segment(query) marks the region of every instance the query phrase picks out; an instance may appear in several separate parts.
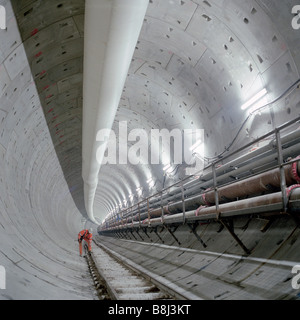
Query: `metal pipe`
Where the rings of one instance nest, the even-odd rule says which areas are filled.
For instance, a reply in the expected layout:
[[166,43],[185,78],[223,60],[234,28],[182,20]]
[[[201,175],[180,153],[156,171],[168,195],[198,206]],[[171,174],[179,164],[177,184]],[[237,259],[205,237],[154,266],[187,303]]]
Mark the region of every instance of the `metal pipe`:
[[[241,198],[249,196],[257,195],[275,190],[281,186],[280,169],[277,168],[255,176],[218,188],[218,199],[217,208],[220,202],[224,202],[233,201],[237,198]],[[196,209],[200,206],[212,205],[215,204],[215,191],[214,189],[207,192],[190,198],[185,200],[185,208],[188,210]],[[289,186],[297,182],[292,171],[292,165],[290,164],[283,168],[285,174],[286,184]],[[169,214],[174,214],[182,211],[182,200],[164,207],[164,213]],[[158,209],[149,210],[150,217],[156,217],[161,215],[161,208],[156,208]],[[142,220],[146,218],[145,214],[141,214],[141,218]],[[297,162],[299,173],[300,161]],[[133,219],[136,220],[137,216]]]
[[[272,153],[268,152],[266,156],[258,160],[254,157],[248,164],[247,160],[251,159],[250,156],[255,156],[257,150],[261,150],[261,148],[246,155],[246,157],[241,157],[236,159],[231,162],[225,164],[220,167],[216,168],[216,174],[220,182],[226,181],[232,175],[238,175],[244,172],[250,171],[255,171],[255,167],[260,167],[269,163],[273,163],[273,166],[276,166],[277,162],[277,154],[275,148]],[[185,191],[185,195],[199,193],[199,189],[209,188],[213,182],[213,175],[210,169],[209,172],[201,177],[204,181],[193,182],[194,186],[190,190],[186,190],[186,183],[184,186]],[[286,148],[284,148],[282,154],[286,157],[289,155],[294,155],[299,152],[300,144],[296,144]],[[171,201],[177,198],[179,199],[179,189],[178,193],[170,197],[170,193],[164,195],[161,195],[159,200],[161,203],[163,198],[168,196],[168,201]],[[300,130],[296,136],[295,134],[282,137],[281,139],[283,143],[288,143],[288,137],[298,137]],[[149,203],[153,205],[158,204],[158,199],[156,202],[154,197],[152,202],[150,198]],[[238,164],[239,167],[233,170],[227,171],[233,167]],[[274,139],[273,141],[267,145],[273,145]],[[142,210],[144,206],[140,205],[140,209]],[[242,164],[246,161],[246,165]],[[134,210],[133,214],[137,212]]]
[[[245,215],[245,214],[280,213],[282,206],[282,195],[280,191],[276,193],[233,202],[219,205],[219,208],[222,213],[221,216],[222,218]],[[187,223],[200,220],[205,220],[216,219],[216,206],[202,208],[199,214],[194,210],[186,212],[185,215]],[[164,223],[161,220],[161,218],[152,218],[150,221],[152,227],[168,224],[181,223],[183,214],[181,212],[170,216],[165,216]],[[295,210],[299,213],[300,209],[299,205],[300,201],[300,188],[294,189],[290,197],[289,210]],[[139,224],[136,222],[132,222],[123,228],[131,227],[135,227]],[[111,231],[113,228],[101,231]],[[115,227],[117,229],[121,226],[117,226]]]
[[[258,171],[258,167],[260,172],[262,167],[267,168],[276,165],[277,161],[276,159],[277,155],[275,147],[275,139],[272,139],[268,144],[255,150],[229,161],[216,169],[216,174],[219,181],[223,183],[229,179],[233,174],[237,176],[248,171],[253,172]],[[200,188],[207,188],[212,185],[212,171],[207,167],[206,167],[200,181],[200,179],[186,182],[183,186],[185,191],[186,196],[198,193]],[[284,157],[291,155],[295,155],[299,152],[300,146],[299,142],[300,136],[300,130],[296,130],[281,137],[281,143],[284,148],[282,153]],[[168,197],[168,201],[175,200],[180,197],[179,188],[176,184],[168,188],[168,194],[163,194],[163,189],[156,195],[150,197],[149,202],[152,206],[156,204],[162,208],[162,203],[163,199]],[[138,204],[139,210],[143,210],[145,205],[141,202]],[[133,208],[132,215],[134,215],[138,210]],[[161,209],[163,218],[164,213],[164,209]],[[298,172],[300,172],[299,167],[298,163]],[[208,170],[208,173],[204,172]]]

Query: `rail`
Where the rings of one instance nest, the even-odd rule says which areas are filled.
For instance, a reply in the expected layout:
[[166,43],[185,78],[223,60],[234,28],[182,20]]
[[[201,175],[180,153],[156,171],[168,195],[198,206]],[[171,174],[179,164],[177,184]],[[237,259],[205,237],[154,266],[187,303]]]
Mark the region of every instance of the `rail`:
[[[164,207],[164,202],[169,194],[171,200],[180,198],[182,209],[182,224],[186,223],[187,216],[186,207],[186,200],[187,196],[185,192],[190,186],[195,187],[201,187],[201,181],[207,186],[207,180],[213,185],[216,211],[216,219],[220,221],[221,215],[218,190],[223,186],[233,183],[228,181],[228,177],[232,178],[234,171],[240,172],[244,169],[245,170],[257,171],[251,161],[258,159],[257,166],[263,167],[264,162],[269,164],[268,168],[262,168],[266,170],[278,167],[280,171],[280,186],[282,197],[282,212],[287,212],[288,197],[284,171],[285,166],[290,165],[298,161],[298,157],[285,163],[282,158],[291,154],[297,155],[300,149],[299,147],[300,131],[293,132],[282,138],[281,131],[291,126],[300,121],[300,116],[282,125],[248,144],[221,158],[216,160],[204,169],[200,176],[196,181],[194,177],[189,176],[154,194],[140,201],[132,206],[114,214],[101,225],[99,229],[102,231],[114,227],[123,227],[134,221],[134,213],[137,218],[139,227],[145,226],[145,221],[150,227],[151,221],[151,210],[150,205],[157,206],[158,202],[161,211],[160,218],[162,224],[166,223],[165,213],[168,213],[168,206]],[[272,138],[274,136],[267,145],[233,160],[235,156],[264,140]],[[287,146],[291,139],[296,139],[297,145]],[[146,211],[147,219],[141,217],[142,210]],[[264,153],[266,156],[260,159],[259,156],[260,152]],[[238,170],[232,169],[237,162]],[[207,189],[200,194],[207,194]],[[224,178],[221,184],[218,180]],[[285,150],[281,147],[285,143]],[[226,163],[228,159],[233,159]],[[246,178],[241,178],[240,181]],[[258,172],[265,172],[263,170]]]
[[85,256],[91,276],[94,282],[95,287],[99,300],[190,300],[199,299],[199,297],[168,281],[164,278],[145,269],[110,249],[97,240],[97,235],[95,240],[93,240],[94,244],[92,252],[89,252],[85,245]]

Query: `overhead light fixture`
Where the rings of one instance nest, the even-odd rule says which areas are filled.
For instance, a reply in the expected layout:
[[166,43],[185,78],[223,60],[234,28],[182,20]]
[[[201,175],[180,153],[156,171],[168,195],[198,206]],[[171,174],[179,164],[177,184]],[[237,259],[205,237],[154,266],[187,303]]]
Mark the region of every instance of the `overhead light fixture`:
[[167,173],[171,173],[173,169],[171,165],[172,164],[168,164],[162,168],[164,169],[163,170]]
[[203,146],[204,148],[203,142],[202,140],[198,140],[195,144],[194,143],[190,149],[191,152],[192,150],[193,154],[197,153],[198,154],[203,154]]
[[163,169],[165,171],[167,171],[171,166],[172,165],[168,164],[164,166]]
[[155,183],[152,177],[148,179],[147,182],[149,186],[149,188],[152,188],[153,187]]
[[190,149],[190,151],[194,151],[195,150],[200,146],[201,146],[202,142],[203,144],[202,140],[198,140],[195,144],[194,143]]
[[267,90],[264,88],[249,100],[241,106],[241,109],[244,110],[251,106],[255,103],[256,103],[267,94]]
[[138,187],[136,190],[139,196],[141,196],[142,192],[142,187]]

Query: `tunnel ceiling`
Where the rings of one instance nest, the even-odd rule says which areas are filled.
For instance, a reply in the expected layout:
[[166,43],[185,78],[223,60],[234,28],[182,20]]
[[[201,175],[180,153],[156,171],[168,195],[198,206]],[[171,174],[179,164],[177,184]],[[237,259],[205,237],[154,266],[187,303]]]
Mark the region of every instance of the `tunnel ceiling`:
[[[190,0],[150,0],[140,35],[135,50],[113,127],[117,133],[119,121],[127,121],[129,130],[136,128],[145,129],[205,129],[205,156],[214,156],[223,151],[233,139],[248,114],[239,107],[262,88],[268,89],[268,102],[273,101],[299,79],[300,58],[299,54],[300,32],[291,28],[291,8],[298,3],[291,1]],[[0,90],[7,98],[0,108],[0,120],[5,118],[12,101],[16,101],[22,95],[29,114],[41,106],[61,168],[76,206],[85,217],[81,171],[83,58],[85,1],[79,0],[23,0],[14,0],[11,9],[9,1],[2,1],[8,9],[8,28],[5,37],[12,40],[5,42],[6,46],[0,48],[0,56],[3,61],[0,74]],[[142,185],[144,197],[179,179],[181,171],[164,180],[163,165],[118,165],[108,164],[101,167],[94,207],[95,216],[101,219],[131,194],[135,196],[134,201],[138,200],[135,189]],[[259,115],[253,116],[239,137],[236,146],[246,143],[272,129],[279,124],[298,115],[299,94],[287,101],[283,99]],[[2,147],[12,133],[3,128],[0,132]],[[16,110],[12,119],[17,125],[26,119]],[[21,39],[9,25],[15,22],[14,13],[21,33]],[[27,60],[30,66],[18,75],[19,66]],[[151,176],[155,181],[154,189],[149,190],[146,182]],[[7,86],[9,79],[16,79],[13,86]],[[34,130],[36,134],[44,134],[38,126]],[[24,126],[25,136],[29,129]],[[45,121],[37,118],[37,123]]]

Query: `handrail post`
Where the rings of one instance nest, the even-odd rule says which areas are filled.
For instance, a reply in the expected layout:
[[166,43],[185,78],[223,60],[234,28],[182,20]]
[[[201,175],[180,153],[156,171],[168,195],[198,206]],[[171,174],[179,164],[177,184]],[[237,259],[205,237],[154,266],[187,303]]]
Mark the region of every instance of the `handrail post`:
[[215,161],[212,165],[213,182],[214,191],[215,201],[216,208],[217,220],[221,219],[220,218],[219,203],[219,198],[217,184],[216,174],[216,170],[215,165],[216,165]]
[[164,210],[162,202],[162,191],[161,194],[161,202],[160,200],[161,210],[162,214],[161,215],[162,222],[164,225]]
[[133,226],[133,211],[132,207],[130,207],[131,217],[131,223]]
[[139,218],[139,226],[141,229],[141,222],[140,209],[140,205],[138,202],[138,206]]
[[286,181],[284,167],[283,162],[282,147],[280,135],[280,131],[279,129],[275,129],[276,139],[277,150],[278,158],[278,164],[280,171],[280,183],[282,195],[283,208],[283,212],[286,213],[287,211],[288,200],[286,190]]
[[186,221],[185,212],[185,206],[184,191],[183,184],[181,181],[181,193],[182,203],[183,219],[183,223],[184,225]]
[[147,203],[148,217],[148,226],[152,225],[151,224],[150,221],[150,217],[149,204],[149,198],[147,198]]

